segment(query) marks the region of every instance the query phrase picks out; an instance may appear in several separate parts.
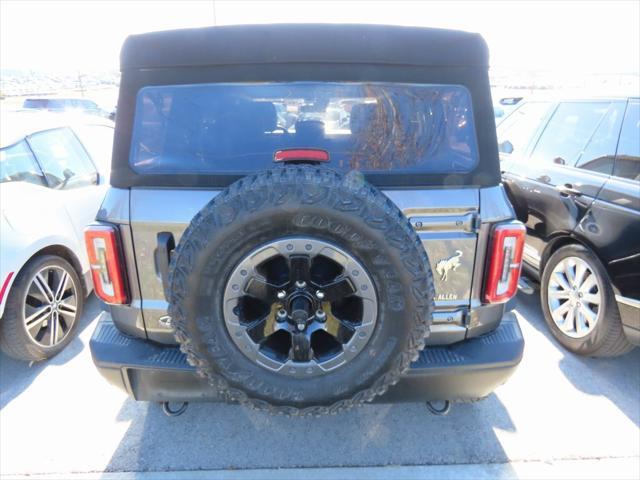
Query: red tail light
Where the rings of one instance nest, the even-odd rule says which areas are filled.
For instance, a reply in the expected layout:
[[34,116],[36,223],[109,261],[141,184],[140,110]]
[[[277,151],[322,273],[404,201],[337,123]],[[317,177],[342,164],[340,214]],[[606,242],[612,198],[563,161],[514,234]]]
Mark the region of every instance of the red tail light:
[[117,227],[102,225],[90,225],[85,231],[85,241],[96,295],[106,303],[115,304],[125,304],[129,302],[127,291],[123,259]]
[[497,225],[492,232],[488,268],[484,292],[484,300],[488,303],[500,303],[505,302],[514,296],[517,291],[521,268],[526,229],[520,222]]

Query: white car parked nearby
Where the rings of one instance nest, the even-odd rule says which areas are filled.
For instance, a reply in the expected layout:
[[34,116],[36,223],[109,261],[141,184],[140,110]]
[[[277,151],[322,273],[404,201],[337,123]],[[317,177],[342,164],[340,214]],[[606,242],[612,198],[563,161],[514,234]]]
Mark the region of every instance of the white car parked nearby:
[[14,358],[31,361],[48,358],[60,352],[72,338],[82,312],[84,301],[92,287],[83,238],[84,226],[94,220],[108,186],[113,135],[113,122],[95,117],[33,112],[2,113],[0,128],[0,349]]

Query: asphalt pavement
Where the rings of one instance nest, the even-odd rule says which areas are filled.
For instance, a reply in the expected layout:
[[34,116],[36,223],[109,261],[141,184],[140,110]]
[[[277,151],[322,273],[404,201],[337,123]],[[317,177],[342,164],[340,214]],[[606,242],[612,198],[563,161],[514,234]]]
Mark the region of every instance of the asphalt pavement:
[[[194,478],[310,478],[494,478],[554,476],[561,477],[640,477],[640,348],[614,360],[581,358],[565,351],[548,335],[536,296],[519,295],[516,309],[526,341],[524,360],[514,376],[487,399],[478,403],[454,405],[448,417],[431,416],[423,404],[368,405],[340,415],[316,418],[274,417],[235,405],[217,404],[192,404],[182,417],[166,418],[158,405],[133,401],[102,379],[92,365],[88,344],[101,304],[91,296],[77,337],[65,351],[51,361],[30,365],[0,355],[0,472],[3,476],[42,475],[58,478],[124,478],[120,472],[131,472],[137,478]],[[379,469],[316,470],[322,467],[383,467]],[[300,467],[307,470],[278,470]]]

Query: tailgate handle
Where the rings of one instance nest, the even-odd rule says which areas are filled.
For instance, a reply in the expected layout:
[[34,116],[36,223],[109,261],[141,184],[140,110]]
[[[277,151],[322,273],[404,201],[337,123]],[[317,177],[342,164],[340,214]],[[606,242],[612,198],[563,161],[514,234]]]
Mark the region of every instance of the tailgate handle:
[[169,266],[172,253],[175,248],[175,241],[172,233],[168,232],[160,232],[157,236],[157,247],[154,254],[155,260],[156,270],[160,277],[166,299],[168,299],[169,277]]

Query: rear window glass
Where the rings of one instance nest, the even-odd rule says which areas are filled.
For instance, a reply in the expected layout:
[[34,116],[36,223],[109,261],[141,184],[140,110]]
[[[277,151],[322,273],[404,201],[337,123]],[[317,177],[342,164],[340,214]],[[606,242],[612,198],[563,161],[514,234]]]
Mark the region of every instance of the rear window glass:
[[467,172],[475,166],[478,156],[470,94],[463,86],[365,83],[328,83],[297,82],[293,83],[239,84],[211,84],[145,87],[138,92],[130,158],[131,165],[137,173],[150,174],[184,173],[241,174],[273,166],[275,151],[289,149],[322,149],[329,153],[329,167],[343,171],[377,172],[382,171],[432,173]]

